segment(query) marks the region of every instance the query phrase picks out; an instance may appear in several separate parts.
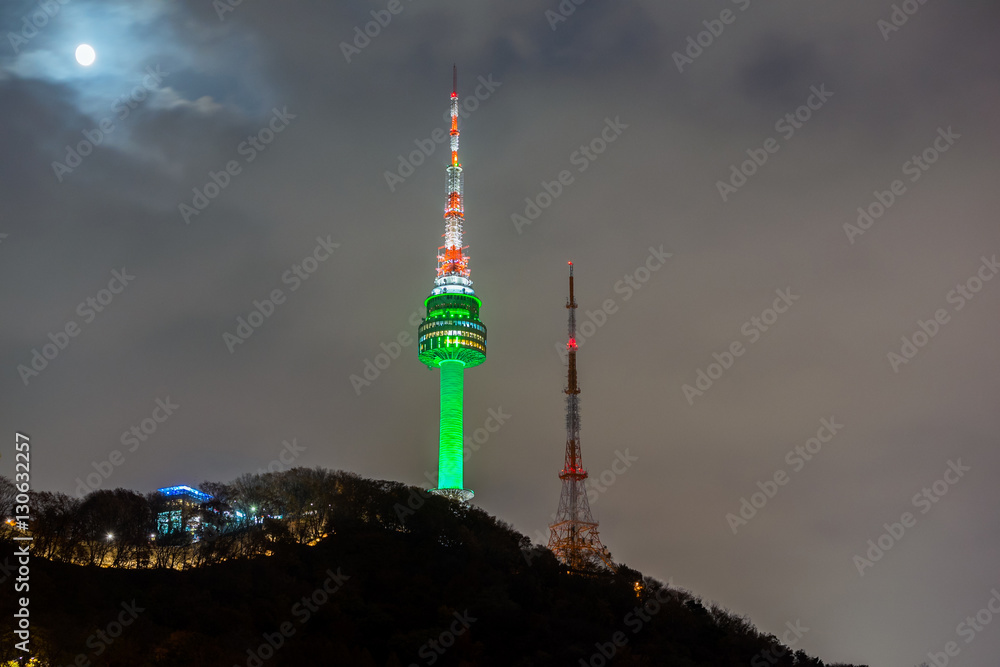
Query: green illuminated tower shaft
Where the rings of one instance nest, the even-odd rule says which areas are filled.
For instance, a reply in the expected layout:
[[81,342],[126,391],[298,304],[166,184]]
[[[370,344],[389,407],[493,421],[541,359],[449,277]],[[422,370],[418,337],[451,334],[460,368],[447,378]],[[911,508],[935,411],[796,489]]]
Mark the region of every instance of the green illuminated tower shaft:
[[463,200],[463,171],[457,155],[459,143],[457,77],[456,72],[451,97],[451,160],[447,170],[447,185],[445,214],[445,244],[439,248],[437,274],[431,295],[425,300],[427,315],[418,329],[418,359],[428,367],[441,369],[441,401],[438,488],[431,491],[462,501],[471,499],[474,491],[464,488],[463,461],[463,404],[464,370],[484,363],[486,356],[486,328],[478,318],[482,302],[475,295],[470,278],[469,263],[463,244],[464,207]]
[[464,489],[463,460],[463,410],[464,364],[457,360],[444,360],[438,364],[441,372],[440,385],[440,408],[439,471],[439,489]]

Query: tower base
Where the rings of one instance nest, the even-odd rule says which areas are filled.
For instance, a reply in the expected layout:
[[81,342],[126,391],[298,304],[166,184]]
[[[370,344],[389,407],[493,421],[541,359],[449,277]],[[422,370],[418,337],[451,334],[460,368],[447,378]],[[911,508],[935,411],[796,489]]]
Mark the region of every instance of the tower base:
[[461,502],[467,502],[474,497],[474,491],[467,489],[456,489],[452,488],[446,489],[437,488],[433,489],[429,489],[428,492],[433,494],[442,496],[454,501]]

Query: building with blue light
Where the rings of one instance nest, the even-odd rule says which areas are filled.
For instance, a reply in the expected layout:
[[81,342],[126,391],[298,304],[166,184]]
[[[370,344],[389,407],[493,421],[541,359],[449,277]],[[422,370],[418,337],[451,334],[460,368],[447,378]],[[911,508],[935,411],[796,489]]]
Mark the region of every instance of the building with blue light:
[[156,490],[166,498],[165,509],[157,514],[157,530],[159,534],[164,535],[179,532],[195,532],[201,522],[199,511],[204,504],[213,500],[213,496],[192,487],[184,485],[165,487]]

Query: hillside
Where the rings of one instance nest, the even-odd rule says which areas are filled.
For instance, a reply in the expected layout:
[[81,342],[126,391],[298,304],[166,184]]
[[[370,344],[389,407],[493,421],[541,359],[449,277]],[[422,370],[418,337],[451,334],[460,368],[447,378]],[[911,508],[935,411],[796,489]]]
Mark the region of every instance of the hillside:
[[[549,551],[535,547],[507,524],[474,507],[462,507],[397,483],[366,480],[344,473],[291,471],[276,476],[243,476],[243,482],[319,474],[326,481],[320,495],[298,497],[301,507],[326,506],[326,513],[307,512],[325,536],[306,544],[301,519],[266,520],[194,545],[215,555],[201,558],[202,565],[177,570],[154,566],[124,568],[77,564],[86,535],[70,546],[49,535],[48,560],[36,554],[31,563],[31,613],[34,641],[43,665],[211,666],[344,665],[398,667],[406,665],[481,666],[587,665],[704,667],[821,666],[824,662],[782,649],[776,638],[758,633],[748,621],[622,566],[616,575],[567,575]],[[0,665],[15,657],[9,610],[14,607],[10,577],[0,585],[3,618]],[[213,485],[217,495],[239,504],[235,485]],[[257,546],[256,555],[240,556],[232,551],[237,544]],[[72,513],[88,503],[63,498]],[[0,547],[10,554],[15,549],[9,533]],[[118,489],[118,497],[143,498]],[[39,519],[38,533],[51,530]],[[71,529],[62,516],[63,533]]]

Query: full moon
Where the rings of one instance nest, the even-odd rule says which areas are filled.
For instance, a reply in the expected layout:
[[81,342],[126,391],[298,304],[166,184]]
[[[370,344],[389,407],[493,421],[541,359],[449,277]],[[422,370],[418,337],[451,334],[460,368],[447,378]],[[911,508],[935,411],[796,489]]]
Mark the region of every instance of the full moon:
[[89,66],[96,60],[96,54],[93,48],[87,44],[81,44],[76,48],[75,55],[76,59],[79,64],[85,66]]

